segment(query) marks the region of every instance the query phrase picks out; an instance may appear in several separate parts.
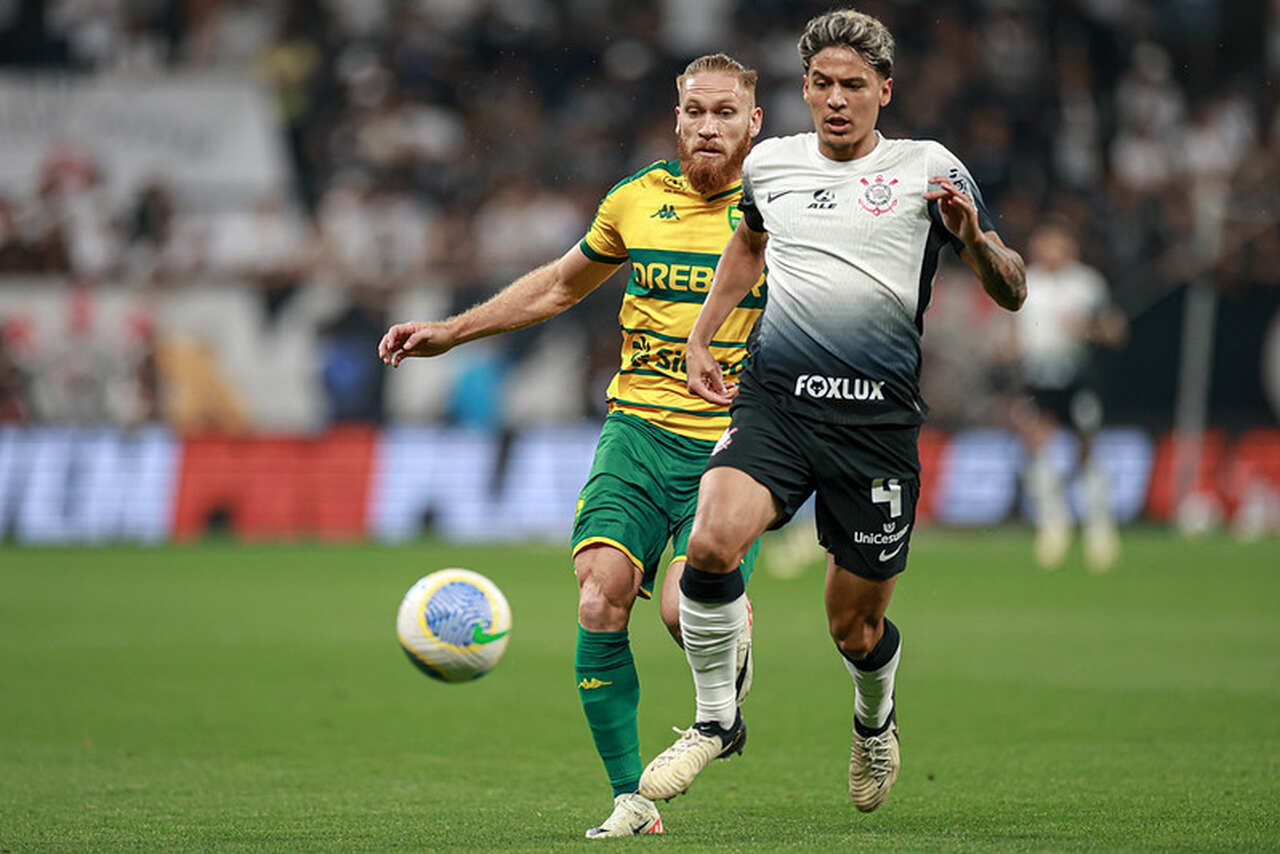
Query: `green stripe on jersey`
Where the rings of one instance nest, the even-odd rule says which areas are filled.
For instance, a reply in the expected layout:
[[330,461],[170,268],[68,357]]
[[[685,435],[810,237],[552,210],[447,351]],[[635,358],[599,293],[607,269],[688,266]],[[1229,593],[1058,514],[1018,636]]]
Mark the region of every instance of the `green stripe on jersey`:
[[719,253],[690,252],[654,249],[633,249],[629,252],[633,261],[646,264],[655,263],[662,263],[668,266],[675,265],[682,265],[704,267],[714,269],[720,257]]
[[580,241],[579,248],[590,260],[601,263],[616,264],[620,264],[628,260],[626,257],[618,258],[604,255],[591,248],[585,238]]
[[631,406],[638,408],[655,409],[684,414],[697,417],[727,417],[729,413],[728,409],[707,412],[691,410],[677,407],[665,406],[644,402],[626,400],[621,398],[614,398],[613,402],[620,405]]
[[[709,288],[720,256],[716,253],[688,252],[631,248],[632,273],[625,291],[629,295],[683,303],[702,303]],[[759,295],[748,293],[736,307],[750,309],[763,309],[766,301],[766,290],[762,287]]]
[[[705,299],[705,292],[677,291],[655,288],[647,288],[637,282],[634,273],[628,282],[625,293],[632,296],[673,302],[688,303],[703,303]],[[758,297],[749,293],[735,307],[746,309],[764,309],[766,302],[766,298],[763,294]]]
[[666,161],[657,161],[629,176],[622,179],[613,186],[605,195],[606,197],[621,187],[638,179],[648,173],[656,169],[662,169],[674,177],[680,175],[678,161],[672,160]]
[[[687,338],[669,335],[645,328],[636,328],[621,326],[622,331],[626,333],[639,334],[655,338],[662,341],[674,343],[687,343]],[[746,348],[747,342],[722,341],[712,339],[710,346],[728,348]]]
[[738,192],[741,190],[741,184],[737,184],[730,188],[710,196],[706,197],[706,201],[709,202],[720,199]]

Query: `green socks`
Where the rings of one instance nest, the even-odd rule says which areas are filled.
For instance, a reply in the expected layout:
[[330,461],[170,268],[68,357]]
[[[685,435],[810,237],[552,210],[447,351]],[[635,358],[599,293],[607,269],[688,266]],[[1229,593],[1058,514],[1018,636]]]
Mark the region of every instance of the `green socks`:
[[603,762],[615,795],[636,791],[642,770],[639,748],[637,716],[640,695],[639,682],[629,644],[628,631],[604,632],[589,631],[579,625],[575,658],[575,676],[584,711],[598,752]]

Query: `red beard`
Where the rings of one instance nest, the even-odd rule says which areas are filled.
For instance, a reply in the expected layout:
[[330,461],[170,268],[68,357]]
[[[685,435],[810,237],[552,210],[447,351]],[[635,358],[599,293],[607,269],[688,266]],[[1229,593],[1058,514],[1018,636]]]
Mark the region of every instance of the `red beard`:
[[694,156],[694,152],[687,145],[684,139],[678,138],[678,157],[682,173],[687,179],[694,190],[704,195],[708,195],[726,187],[740,177],[741,167],[750,149],[751,141],[747,136],[728,157],[716,163],[707,163]]

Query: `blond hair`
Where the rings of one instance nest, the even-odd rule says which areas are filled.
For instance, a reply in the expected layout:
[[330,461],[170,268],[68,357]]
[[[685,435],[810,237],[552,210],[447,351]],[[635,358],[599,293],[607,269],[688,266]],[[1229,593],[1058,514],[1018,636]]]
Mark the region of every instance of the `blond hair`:
[[723,52],[701,56],[691,61],[676,79],[678,98],[683,96],[685,79],[691,75],[705,72],[724,73],[737,77],[744,90],[750,94],[753,100],[758,76],[757,71],[748,68]]

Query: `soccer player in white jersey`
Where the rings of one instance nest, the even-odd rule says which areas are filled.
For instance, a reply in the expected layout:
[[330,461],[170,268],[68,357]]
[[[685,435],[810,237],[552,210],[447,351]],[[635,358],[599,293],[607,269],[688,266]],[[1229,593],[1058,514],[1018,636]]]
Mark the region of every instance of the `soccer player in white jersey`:
[[[686,347],[689,388],[709,401],[732,402],[731,423],[703,472],[680,594],[680,623],[697,693],[696,722],[643,771],[640,792],[664,800],[685,791],[710,760],[734,752],[745,728],[734,697],[734,639],[747,617],[738,561],[763,530],[781,526],[815,490],[818,537],[828,553],[825,596],[830,633],[854,682],[854,719],[848,791],[859,810],[873,811],[887,796],[900,767],[893,684],[901,646],[899,629],[884,616],[898,575],[905,567],[919,489],[918,431],[926,410],[918,390],[922,327],[939,251],[948,245],[958,252],[994,301],[1010,311],[1020,307],[1026,295],[1024,261],[997,236],[968,170],[936,141],[888,140],[875,130],[879,112],[892,98],[893,38],[879,20],[846,8],[810,20],[798,44],[804,70],[803,91],[816,131],[759,143],[744,163],[742,220],[724,252]],[[750,364],[737,386],[727,384],[708,347],[722,321],[768,265],[771,289]]]
[[1063,223],[1050,222],[1036,230],[1029,242],[1028,288],[1031,295],[1017,318],[1019,372],[1028,397],[1014,407],[1015,420],[1028,454],[1023,476],[1036,518],[1035,558],[1044,568],[1057,568],[1066,557],[1071,538],[1071,516],[1063,473],[1051,458],[1051,438],[1064,425],[1069,425],[1077,439],[1076,456],[1083,486],[1084,556],[1093,572],[1106,572],[1118,557],[1119,539],[1109,500],[1109,476],[1092,454],[1093,438],[1103,421],[1102,403],[1092,384],[1092,347],[1119,347],[1127,337],[1127,321],[1111,304],[1106,283],[1099,271],[1081,261],[1075,237]]

